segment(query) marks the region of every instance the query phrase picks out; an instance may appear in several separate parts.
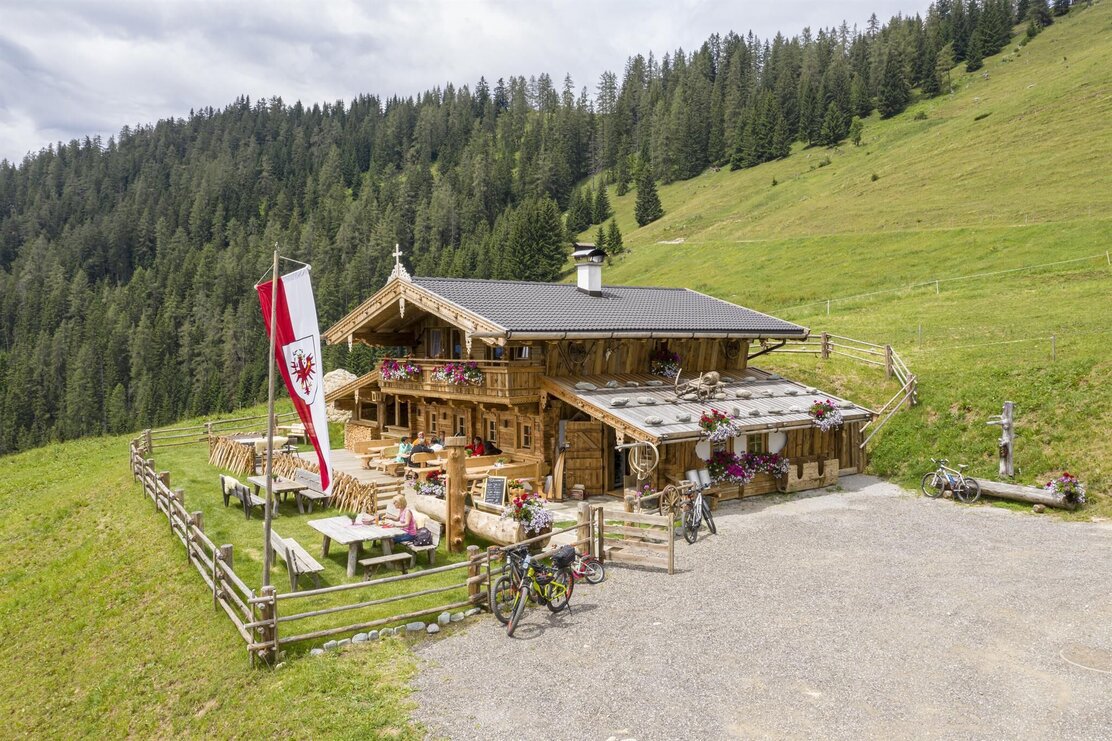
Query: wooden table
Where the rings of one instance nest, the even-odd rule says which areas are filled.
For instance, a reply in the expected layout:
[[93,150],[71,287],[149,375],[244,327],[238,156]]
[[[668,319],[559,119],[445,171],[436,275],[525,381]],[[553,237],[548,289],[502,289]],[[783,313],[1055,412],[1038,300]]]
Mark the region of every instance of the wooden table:
[[[272,491],[275,495],[294,493],[296,498],[302,490],[308,487],[306,484],[277,476],[273,478]],[[260,491],[265,491],[266,485],[266,479],[265,475],[257,475],[248,477],[247,481],[254,486],[256,496],[260,496]],[[276,506],[273,514],[277,517],[278,511]],[[298,499],[299,509],[301,509],[301,503]]]
[[307,521],[308,526],[320,532],[323,536],[322,549],[322,557],[327,558],[331,540],[348,546],[347,575],[350,578],[354,577],[361,547],[364,542],[373,541],[381,541],[384,555],[392,554],[392,538],[405,532],[402,528],[373,525],[353,525],[350,516],[343,515],[324,519]]

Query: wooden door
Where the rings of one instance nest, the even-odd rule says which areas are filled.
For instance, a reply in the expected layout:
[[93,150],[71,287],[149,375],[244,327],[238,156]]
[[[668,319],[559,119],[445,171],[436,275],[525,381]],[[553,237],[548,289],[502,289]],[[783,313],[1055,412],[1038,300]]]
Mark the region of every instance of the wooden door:
[[604,427],[601,422],[592,420],[579,422],[570,421],[563,423],[565,427],[565,442],[569,445],[565,458],[565,472],[564,476],[566,491],[576,484],[584,484],[587,494],[600,494],[606,490],[605,482]]

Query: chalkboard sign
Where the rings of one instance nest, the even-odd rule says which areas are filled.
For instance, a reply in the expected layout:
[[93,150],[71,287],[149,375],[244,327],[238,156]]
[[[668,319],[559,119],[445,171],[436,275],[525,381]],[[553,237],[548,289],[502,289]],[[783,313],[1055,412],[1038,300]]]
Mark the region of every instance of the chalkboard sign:
[[502,507],[506,504],[507,477],[501,476],[488,476],[485,483],[484,494],[484,502],[491,505]]

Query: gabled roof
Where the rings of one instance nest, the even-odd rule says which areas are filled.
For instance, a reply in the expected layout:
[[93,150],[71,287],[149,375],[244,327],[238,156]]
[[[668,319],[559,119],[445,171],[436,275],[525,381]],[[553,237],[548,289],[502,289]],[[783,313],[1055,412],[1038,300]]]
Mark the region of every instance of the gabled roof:
[[507,334],[523,339],[582,335],[671,336],[804,337],[809,332],[804,327],[687,289],[620,286],[603,286],[602,296],[592,296],[579,290],[576,285],[517,281],[415,277],[413,283],[507,330]]

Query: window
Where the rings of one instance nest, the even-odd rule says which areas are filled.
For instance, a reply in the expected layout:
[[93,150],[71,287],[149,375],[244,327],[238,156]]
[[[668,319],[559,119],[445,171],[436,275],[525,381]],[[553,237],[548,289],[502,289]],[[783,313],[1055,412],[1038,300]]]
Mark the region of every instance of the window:
[[531,425],[522,423],[521,428],[520,443],[519,447],[525,449],[532,449],[532,432]]
[[746,436],[746,452],[759,454],[767,452],[767,436],[762,434],[750,434]]
[[430,329],[428,336],[428,356],[432,358],[437,358],[441,356],[443,351],[443,332],[439,329]]
[[487,440],[493,443],[497,443],[497,425],[495,419],[492,418],[487,420]]
[[531,356],[531,346],[519,346],[513,348],[513,354],[512,356],[514,360],[528,360]]
[[464,354],[462,342],[462,334],[457,330],[451,330],[450,333],[452,348],[451,357],[454,359],[462,359]]
[[465,415],[456,415],[455,435],[460,436],[465,436],[467,431],[466,428],[466,419]]

